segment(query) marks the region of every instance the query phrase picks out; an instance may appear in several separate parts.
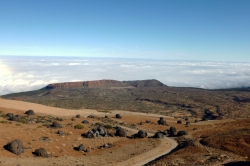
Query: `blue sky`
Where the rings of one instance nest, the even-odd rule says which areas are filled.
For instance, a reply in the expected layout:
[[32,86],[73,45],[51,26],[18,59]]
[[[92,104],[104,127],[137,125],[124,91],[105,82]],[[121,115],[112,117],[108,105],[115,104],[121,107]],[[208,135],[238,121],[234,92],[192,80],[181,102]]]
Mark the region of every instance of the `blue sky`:
[[250,62],[250,1],[248,0],[177,0],[85,0],[7,0],[0,0],[0,55],[55,56],[107,57],[126,58],[144,58],[178,60],[224,61],[241,62]]

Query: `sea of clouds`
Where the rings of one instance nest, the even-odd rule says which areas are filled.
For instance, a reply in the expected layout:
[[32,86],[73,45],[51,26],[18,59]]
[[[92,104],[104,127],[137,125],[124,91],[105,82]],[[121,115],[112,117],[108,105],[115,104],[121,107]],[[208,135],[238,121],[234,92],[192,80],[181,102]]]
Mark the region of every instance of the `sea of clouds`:
[[187,61],[152,60],[135,59],[101,58],[83,58],[61,57],[30,57],[10,56],[6,57],[0,56],[0,95],[24,91],[27,91],[39,89],[50,83],[63,82],[82,81],[93,80],[110,79],[123,81],[124,80],[133,80],[156,79],[169,86],[186,87],[193,87],[209,89],[245,87],[250,87],[250,63],[217,62]]

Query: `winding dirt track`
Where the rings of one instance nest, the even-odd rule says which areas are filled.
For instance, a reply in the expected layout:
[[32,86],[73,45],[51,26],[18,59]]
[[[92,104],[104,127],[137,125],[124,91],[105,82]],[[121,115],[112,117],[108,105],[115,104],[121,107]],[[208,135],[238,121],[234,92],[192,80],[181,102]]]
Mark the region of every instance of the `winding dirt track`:
[[[154,160],[159,157],[167,154],[172,150],[178,145],[176,141],[167,137],[164,137],[164,139],[162,139],[161,143],[158,147],[151,150],[140,155],[134,157],[122,162],[118,163],[114,164],[116,165],[123,166],[131,165],[136,166],[141,166],[146,164]],[[129,128],[122,126],[121,127],[134,132],[138,132],[138,130]],[[155,134],[153,133],[149,133],[148,131],[148,136],[152,136]]]
[[[81,114],[79,115],[86,116],[91,114],[98,115],[104,115],[104,113],[99,112],[95,110],[88,109],[76,110],[65,109],[46,106],[38,104],[25,102],[21,101],[11,100],[1,99],[0,97],[0,107],[1,107],[20,110],[26,111],[30,109],[35,109],[36,113],[53,115],[56,116],[74,116],[77,114]],[[114,165],[118,165],[122,166],[125,165],[129,165],[140,166],[146,164],[151,161],[159,157],[168,153],[172,150],[177,146],[177,142],[169,138],[165,137],[165,138],[161,140],[161,144],[157,147],[140,155],[138,155],[125,161],[119,163],[111,164]],[[130,115],[151,116],[157,117],[161,115],[152,114],[134,113],[132,113],[134,112],[119,111]],[[138,132],[138,130],[129,128],[126,128],[126,129],[134,132]],[[148,135],[151,136],[154,134],[148,132]],[[126,127],[121,126],[124,128]]]

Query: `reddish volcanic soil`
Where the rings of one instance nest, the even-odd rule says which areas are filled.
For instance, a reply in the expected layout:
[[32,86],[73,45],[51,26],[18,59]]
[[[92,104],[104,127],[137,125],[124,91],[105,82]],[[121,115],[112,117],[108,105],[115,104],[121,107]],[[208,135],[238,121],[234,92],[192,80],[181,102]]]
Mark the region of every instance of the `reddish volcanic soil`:
[[[0,122],[0,146],[2,147],[0,151],[0,165],[6,166],[11,165],[80,165],[143,165],[157,157],[167,153],[167,152],[175,147],[175,138],[178,143],[177,148],[168,155],[163,156],[159,159],[148,164],[149,165],[220,165],[231,162],[242,161],[249,161],[250,153],[250,118],[244,119],[237,119],[202,121],[195,123],[195,119],[189,118],[190,125],[186,126],[186,121],[183,119],[163,116],[167,122],[168,126],[159,125],[157,122],[162,115],[150,114],[116,110],[108,112],[99,112],[95,110],[84,109],[80,110],[70,110],[45,106],[37,104],[11,100],[0,99],[0,109],[1,113]],[[124,137],[102,137],[90,139],[80,136],[93,128],[96,124],[105,123],[114,126],[118,125],[126,129],[129,136],[141,129],[147,131],[150,136],[157,131],[163,131],[173,126],[179,131],[184,130],[188,132],[186,136],[161,139],[146,138],[142,139],[131,139]],[[10,112],[14,114],[19,114],[26,117],[24,112],[30,109],[34,110],[36,115],[31,117],[34,121],[27,123],[12,121],[7,120],[5,115]],[[15,139],[19,139],[24,143],[25,151],[22,155],[18,156],[8,151],[4,147],[6,144]],[[44,158],[36,157],[31,153],[41,147],[45,148],[50,154],[50,158]],[[58,129],[51,128],[47,128],[46,125],[50,124],[54,121],[58,121],[63,127]],[[85,147],[89,149],[89,152],[80,152],[73,149],[83,143]],[[98,147],[111,142],[112,147],[99,149]],[[74,126],[78,124],[84,125],[84,129],[75,129]],[[64,134],[62,135],[57,134],[57,130],[62,130]],[[121,115],[121,119],[114,118],[117,113]],[[87,120],[91,123],[87,124],[80,123],[84,120]],[[77,114],[81,114],[81,118],[75,118]],[[177,120],[182,120],[182,124],[177,124]],[[88,118],[87,115],[94,115],[94,118]],[[42,119],[40,123],[36,123],[37,119]],[[133,128],[129,127],[133,124],[137,127]],[[109,117],[107,122],[106,114]],[[111,133],[115,129],[110,129]]]

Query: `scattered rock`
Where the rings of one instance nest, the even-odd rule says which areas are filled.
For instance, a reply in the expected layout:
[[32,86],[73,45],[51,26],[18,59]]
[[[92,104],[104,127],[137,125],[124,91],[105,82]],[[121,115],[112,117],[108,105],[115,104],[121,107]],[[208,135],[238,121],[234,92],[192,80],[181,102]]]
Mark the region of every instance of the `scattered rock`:
[[12,113],[8,113],[5,115],[9,118],[15,117],[14,116],[14,114]]
[[98,149],[107,148],[112,148],[113,146],[113,144],[112,143],[109,143],[105,144],[101,146],[98,147]]
[[33,110],[29,110],[24,113],[29,116],[34,115],[35,115],[35,114]]
[[79,151],[85,151],[86,150],[84,145],[82,144],[80,144],[77,149]]
[[62,130],[58,130],[57,133],[57,134],[62,135],[63,135],[63,131]]
[[100,126],[97,128],[97,132],[98,131],[100,135],[104,136],[106,133],[105,129],[103,128],[105,127]]
[[92,131],[91,130],[89,131],[85,134],[81,135],[84,137],[89,138],[94,138],[95,137]]
[[139,125],[143,125],[145,123],[141,122],[140,121]]
[[20,119],[20,118],[16,116],[13,116],[8,119],[11,121],[17,121],[17,123]]
[[178,124],[182,124],[182,121],[180,120],[177,121]]
[[140,130],[139,129],[138,133],[132,135],[131,138],[143,138],[147,137],[148,133],[147,135],[147,132]]
[[178,136],[188,135],[188,132],[186,131],[180,131],[177,133],[177,137]]
[[169,134],[173,136],[176,135],[177,131],[175,127],[170,127],[169,132]]
[[19,155],[23,153],[24,153],[24,149],[22,141],[18,139],[16,139],[12,141],[6,145],[6,149],[11,152],[15,154]]
[[158,124],[161,125],[167,125],[167,124],[163,117],[160,117],[159,121],[158,119]]
[[164,137],[163,133],[159,132],[156,132],[154,136],[152,137],[155,138],[164,138]]
[[38,140],[40,140],[44,142],[50,142],[51,141],[49,137],[45,136],[42,137]]
[[47,152],[44,148],[38,148],[40,149],[36,149],[34,153],[36,156],[45,157],[43,158],[48,158],[49,156],[49,154]]
[[50,124],[50,127],[55,128],[62,128],[61,124],[57,122],[53,122],[51,126]]
[[121,137],[126,137],[127,133],[126,130],[120,127],[119,126],[116,130],[116,134],[114,135]]
[[120,114],[116,114],[115,117],[119,119],[121,119],[122,118]]
[[144,121],[147,123],[151,123],[151,121],[149,120]]
[[136,128],[136,124],[131,124],[130,127],[132,128]]
[[82,123],[85,124],[89,124],[89,121],[85,120],[83,120]]
[[168,131],[167,129],[163,131],[164,136],[165,135],[168,135],[169,133],[169,129]]
[[87,116],[87,118],[95,118],[95,116],[94,115],[91,115]]
[[80,118],[80,114],[78,114],[77,113],[76,118]]

